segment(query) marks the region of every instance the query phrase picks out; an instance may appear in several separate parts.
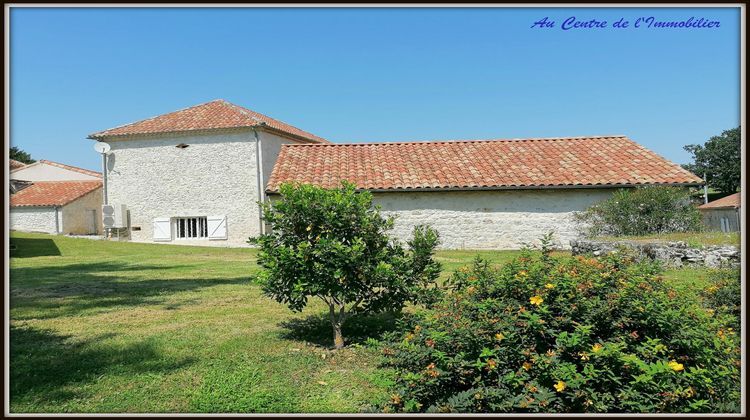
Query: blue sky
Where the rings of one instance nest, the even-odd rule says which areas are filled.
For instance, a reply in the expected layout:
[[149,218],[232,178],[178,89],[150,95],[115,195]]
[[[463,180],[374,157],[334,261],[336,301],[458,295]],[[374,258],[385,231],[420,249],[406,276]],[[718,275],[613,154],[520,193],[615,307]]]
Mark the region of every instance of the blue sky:
[[[219,98],[253,109],[336,142],[538,137],[623,134],[679,164],[690,160],[682,147],[740,125],[739,9],[598,8],[400,9],[220,9],[118,8],[94,9],[13,8],[11,14],[11,144],[42,158],[98,170],[100,160],[86,136],[93,132]],[[718,29],[612,28],[610,24],[622,17],[630,21],[649,16],[661,21],[703,17],[721,22]],[[568,18],[608,20],[608,28],[562,30],[560,24]],[[530,28],[544,16],[556,22],[555,28]]]

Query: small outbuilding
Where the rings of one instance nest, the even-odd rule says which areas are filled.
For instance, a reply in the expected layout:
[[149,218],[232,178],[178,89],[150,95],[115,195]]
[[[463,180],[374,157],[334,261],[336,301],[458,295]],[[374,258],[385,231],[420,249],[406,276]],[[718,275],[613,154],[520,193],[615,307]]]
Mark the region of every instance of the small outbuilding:
[[698,207],[702,214],[704,224],[711,230],[725,232],[735,232],[740,231],[740,223],[741,217],[740,213],[741,203],[741,193],[739,192],[702,205]]
[[102,201],[102,180],[88,181],[36,181],[10,196],[10,226],[12,230],[58,234],[70,234],[91,235],[103,232],[101,220],[98,214]]

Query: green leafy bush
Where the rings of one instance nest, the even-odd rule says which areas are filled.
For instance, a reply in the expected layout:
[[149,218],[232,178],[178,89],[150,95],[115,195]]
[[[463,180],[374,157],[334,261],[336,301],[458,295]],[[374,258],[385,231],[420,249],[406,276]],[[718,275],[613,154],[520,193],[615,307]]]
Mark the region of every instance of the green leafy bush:
[[393,333],[383,350],[387,366],[397,371],[396,387],[389,403],[381,408],[387,412],[732,412],[739,410],[740,388],[740,348],[738,336],[724,333],[725,325],[696,302],[684,300],[661,279],[659,266],[651,262],[635,262],[632,257],[619,253],[597,259],[582,257],[557,257],[525,249],[519,257],[498,269],[478,257],[472,267],[455,271],[448,284],[454,289],[431,308],[423,310],[404,323],[402,333]]
[[643,235],[657,233],[686,232],[696,232],[702,230],[702,225],[700,212],[690,201],[690,192],[684,188],[661,186],[649,186],[631,189],[621,189],[617,191],[608,199],[594,205],[584,211],[577,214],[576,218],[584,232],[592,236],[603,235],[621,236],[626,235]]
[[345,183],[339,189],[327,189],[305,184],[283,184],[280,188],[280,199],[262,205],[264,220],[272,227],[270,232],[248,242],[260,245],[258,263],[263,269],[258,276],[258,282],[262,285],[264,293],[295,311],[302,311],[310,297],[319,298],[328,305],[335,347],[340,349],[344,344],[342,329],[343,323],[352,313],[365,312],[400,311],[406,302],[428,302],[434,300],[438,290],[433,286],[440,272],[440,265],[432,258],[439,239],[437,231],[425,226],[415,226],[413,239],[408,242],[408,249],[391,239],[386,232],[393,226],[393,220],[382,216],[378,208],[373,206],[371,194],[366,191],[358,192],[353,184]]
[[[705,301],[709,309],[715,312],[717,316],[725,315],[729,318],[729,322],[737,329],[739,329],[741,318],[741,274],[738,266],[737,268],[726,268],[713,271],[710,276],[711,285],[703,293]],[[735,331],[730,329],[729,332]]]

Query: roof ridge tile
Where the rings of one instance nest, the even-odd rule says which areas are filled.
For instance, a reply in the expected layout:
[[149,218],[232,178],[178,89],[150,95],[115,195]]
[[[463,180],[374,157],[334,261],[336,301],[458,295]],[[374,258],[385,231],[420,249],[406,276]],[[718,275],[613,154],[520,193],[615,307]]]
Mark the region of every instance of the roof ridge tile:
[[443,140],[426,140],[400,141],[364,142],[332,143],[318,144],[285,144],[284,146],[365,146],[392,145],[427,144],[442,144],[465,143],[507,142],[546,142],[564,140],[583,140],[606,139],[629,139],[624,135],[599,135],[595,136],[552,137],[536,138],[502,138],[480,139],[465,139]]

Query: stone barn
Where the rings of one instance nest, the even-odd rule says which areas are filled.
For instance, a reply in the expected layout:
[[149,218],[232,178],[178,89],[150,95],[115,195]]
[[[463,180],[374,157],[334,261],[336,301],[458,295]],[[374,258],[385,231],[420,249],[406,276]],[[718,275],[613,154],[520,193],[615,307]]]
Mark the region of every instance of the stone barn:
[[245,247],[247,239],[265,232],[257,203],[275,197],[282,182],[305,182],[327,187],[337,187],[343,179],[355,183],[360,189],[372,191],[382,210],[397,217],[393,236],[408,239],[415,224],[430,224],[441,233],[443,248],[492,249],[517,248],[553,230],[561,246],[576,236],[572,214],[608,197],[614,189],[648,185],[697,186],[701,179],[623,136],[596,136],[569,138],[333,144],[320,137],[270,117],[222,100],[218,100],[95,133],[88,137],[112,146],[107,158],[108,203],[127,207],[130,219],[127,236],[134,241]]

